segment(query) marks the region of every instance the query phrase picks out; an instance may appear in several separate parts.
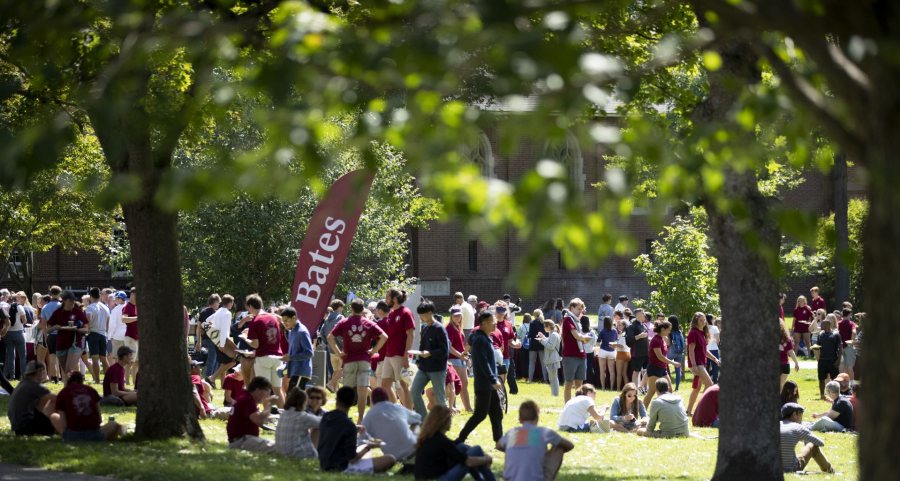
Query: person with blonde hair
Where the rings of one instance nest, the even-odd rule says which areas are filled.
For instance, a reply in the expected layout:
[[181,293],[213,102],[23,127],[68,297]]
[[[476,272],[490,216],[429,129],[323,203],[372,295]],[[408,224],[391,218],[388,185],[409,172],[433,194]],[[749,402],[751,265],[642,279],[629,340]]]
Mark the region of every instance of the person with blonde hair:
[[793,313],[794,315],[793,334],[795,347],[799,349],[802,340],[807,356],[810,355],[811,340],[810,327],[814,312],[807,302],[806,297],[801,295],[797,298],[796,305]]
[[558,374],[562,358],[559,353],[558,348],[560,344],[560,337],[558,333],[558,327],[550,318],[543,320],[543,328],[544,332],[539,333],[534,339],[544,348],[543,357],[543,361],[546,375],[550,384],[551,389],[551,393],[554,397],[559,395],[559,376]]
[[586,355],[583,345],[592,339],[583,333],[580,324],[580,318],[586,307],[580,298],[574,298],[570,301],[568,310],[563,311],[563,318],[561,323],[562,355],[562,364],[565,384],[564,393],[565,402],[570,400],[573,386],[577,391],[586,379]]
[[448,407],[438,405],[433,408],[426,418],[420,429],[416,445],[416,459],[414,467],[414,475],[416,480],[426,480],[439,479],[443,481],[461,481],[467,474],[471,473],[473,478],[480,481],[495,481],[495,477],[490,468],[493,460],[490,456],[486,455],[480,446],[468,446],[462,443],[455,443],[448,438],[446,434],[450,430],[452,419],[452,414]]
[[544,319],[543,312],[539,309],[535,309],[532,314],[532,318],[528,326],[529,350],[528,382],[532,382],[534,377],[535,363],[537,360],[542,369],[543,379],[546,383],[549,379],[545,361],[545,348],[543,344],[535,338],[544,332]]

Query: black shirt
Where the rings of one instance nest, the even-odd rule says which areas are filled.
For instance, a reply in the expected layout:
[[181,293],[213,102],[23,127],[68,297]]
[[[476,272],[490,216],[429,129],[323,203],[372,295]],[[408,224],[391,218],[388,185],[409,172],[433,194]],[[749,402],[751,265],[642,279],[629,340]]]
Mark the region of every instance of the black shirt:
[[455,466],[466,462],[467,456],[457,449],[455,444],[443,433],[439,433],[424,441],[421,446],[416,452],[416,460],[414,468],[414,475],[416,480],[431,480],[436,479],[442,476],[448,471]]
[[324,413],[319,426],[319,442],[317,447],[321,471],[345,471],[350,461],[356,456],[357,438],[357,429],[355,425],[349,418],[346,412],[337,409]]
[[842,341],[839,335],[835,331],[824,332],[824,331],[818,334],[817,342],[820,347],[820,354],[819,361],[836,362],[838,359],[840,346]]
[[631,323],[626,329],[626,339],[631,342],[630,348],[632,357],[648,357],[649,340],[649,336],[642,339],[635,339],[636,336],[647,331],[640,322],[636,319],[631,322]]
[[839,396],[833,403],[831,409],[839,413],[839,416],[834,420],[843,426],[846,430],[854,430],[853,413],[853,408],[847,396]]
[[426,358],[420,357],[417,362],[418,369],[427,372],[437,372],[446,370],[450,346],[448,336],[445,328],[439,321],[435,320],[431,325],[423,324],[420,340],[420,350],[429,352],[430,356]]
[[536,338],[538,334],[544,332],[543,321],[538,319],[534,319],[529,325],[528,337],[529,339],[529,351],[543,351],[544,347]]
[[[197,322],[200,324],[204,323],[216,310],[210,306],[209,306],[200,311]],[[208,337],[206,333],[206,329],[201,327],[201,339],[207,339]]]

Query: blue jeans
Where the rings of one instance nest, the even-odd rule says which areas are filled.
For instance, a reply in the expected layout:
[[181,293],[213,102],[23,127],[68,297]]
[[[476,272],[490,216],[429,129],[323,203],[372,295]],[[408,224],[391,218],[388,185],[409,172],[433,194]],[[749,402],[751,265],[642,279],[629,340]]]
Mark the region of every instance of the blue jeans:
[[[719,365],[715,363],[710,360],[707,360],[707,368],[713,383],[717,383],[719,374]],[[708,352],[720,360],[719,350],[711,350]]]
[[[438,478],[439,481],[460,481],[465,478],[466,474],[471,473],[473,478],[477,481],[497,481],[489,466],[482,466],[475,468],[470,468],[463,464],[458,464]],[[461,443],[455,446],[458,451],[469,456],[484,456],[484,452],[480,446],[470,447]]]
[[208,337],[202,340],[202,347],[207,348],[207,355],[205,361],[205,377],[210,377],[214,374],[218,367],[217,354],[218,349],[215,343]]
[[3,339],[5,346],[5,357],[4,374],[6,378],[11,379],[16,378],[16,361],[18,364],[20,373],[24,373],[26,364],[26,344],[23,330],[17,331],[8,331],[6,335]]
[[684,377],[684,354],[679,354],[681,355],[666,356],[670,359],[683,365],[681,367],[675,369],[674,390],[678,390],[681,381]]
[[436,403],[443,406],[446,406],[445,382],[447,373],[446,369],[440,371],[426,372],[421,370],[417,371],[412,383],[411,390],[411,394],[416,412],[420,414],[423,419],[427,416],[427,410],[423,398],[425,388],[430,380],[434,393]]

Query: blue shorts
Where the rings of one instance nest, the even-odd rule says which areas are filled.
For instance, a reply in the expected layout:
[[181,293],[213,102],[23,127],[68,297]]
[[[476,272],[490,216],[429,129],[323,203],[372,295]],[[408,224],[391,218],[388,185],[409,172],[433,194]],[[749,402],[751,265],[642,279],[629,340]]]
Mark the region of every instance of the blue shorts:
[[503,366],[508,369],[510,365],[510,360],[511,359],[507,358],[503,360]]
[[80,357],[84,350],[79,347],[73,346],[66,349],[56,351],[56,356],[59,357],[71,355],[73,354]]
[[90,332],[87,337],[87,344],[88,350],[91,356],[106,356],[108,352],[107,349],[107,339],[105,335],[100,333]]
[[454,366],[455,367],[459,367],[463,368],[466,367],[465,361],[461,359],[449,359],[448,361],[450,365]]

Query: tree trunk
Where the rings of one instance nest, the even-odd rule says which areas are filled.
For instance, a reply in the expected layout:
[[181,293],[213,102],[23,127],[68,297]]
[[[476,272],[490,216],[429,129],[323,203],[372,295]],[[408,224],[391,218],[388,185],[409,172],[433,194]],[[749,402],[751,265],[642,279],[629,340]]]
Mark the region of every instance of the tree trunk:
[[900,138],[900,119],[886,120],[879,134],[884,136],[880,145],[874,144],[868,157],[870,206],[865,228],[864,254],[865,288],[866,298],[871,300],[867,305],[867,316],[864,322],[864,344],[861,351],[861,373],[865,379],[859,395],[860,434],[858,443],[859,479],[875,481],[897,480],[897,471],[893,461],[900,445],[900,411],[897,400],[900,372],[891,360],[894,353],[900,352],[900,339],[896,327],[896,309],[892,301],[900,298],[900,284],[897,280],[900,269],[900,258],[897,254],[897,246],[900,242],[900,197],[896,191],[900,181],[900,163],[895,159]]
[[[847,159],[845,154],[839,153],[834,156],[834,166],[832,172],[833,198],[834,204],[834,221],[836,237],[836,244],[834,262],[834,268],[835,276],[833,305],[837,308],[845,301],[850,300],[850,275],[846,257],[849,249],[848,210],[849,199],[848,194]],[[852,302],[858,302],[855,298]]]
[[[739,172],[729,169],[725,171],[724,193],[745,207],[745,217],[737,218],[729,211],[719,211],[714,202],[707,206],[712,241],[718,260],[718,284],[723,323],[721,334],[722,375],[719,381],[721,387],[719,405],[720,425],[716,467],[712,480],[717,481],[751,480],[758,481],[782,481],[783,475],[780,463],[779,413],[778,392],[779,385],[777,348],[778,326],[774,312],[778,289],[769,260],[779,252],[780,237],[769,213],[769,201],[760,194],[754,171]],[[732,107],[738,99],[738,88],[760,82],[758,58],[749,42],[731,40],[717,47],[723,62],[721,68],[708,74],[709,93],[690,115],[696,129],[729,125]]]

